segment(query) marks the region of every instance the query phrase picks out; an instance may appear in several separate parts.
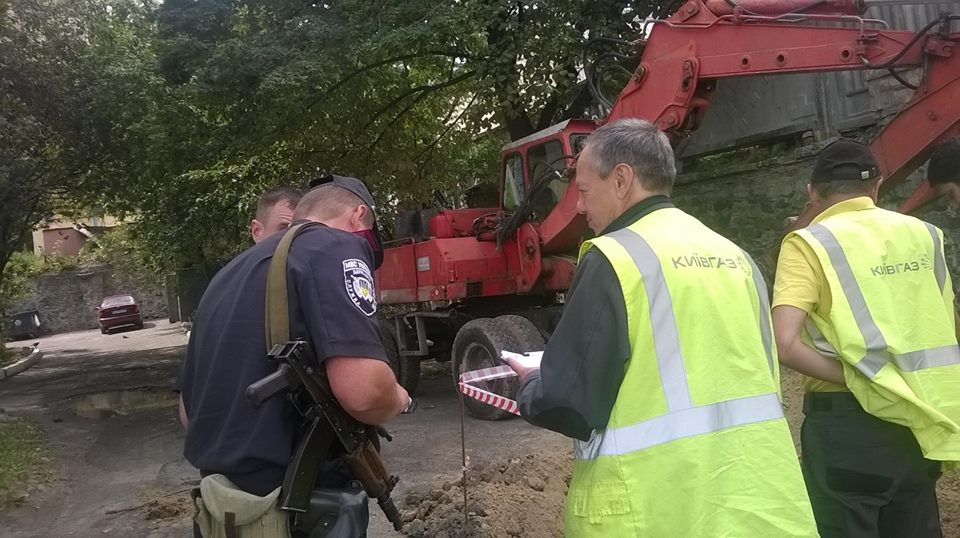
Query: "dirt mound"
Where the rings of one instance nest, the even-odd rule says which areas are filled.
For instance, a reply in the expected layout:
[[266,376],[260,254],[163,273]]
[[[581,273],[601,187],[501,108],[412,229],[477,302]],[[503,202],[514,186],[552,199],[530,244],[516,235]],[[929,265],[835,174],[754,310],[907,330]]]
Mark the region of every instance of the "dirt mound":
[[960,472],[955,471],[946,474],[939,480],[937,490],[938,490],[939,506],[942,524],[943,538],[960,538]]
[[572,468],[572,460],[568,455],[529,454],[502,462],[482,462],[468,468],[467,485],[467,515],[465,520],[463,491],[460,481],[445,483],[442,488],[423,493],[409,493],[406,500],[404,534],[413,537],[461,537],[476,538],[518,536],[533,538],[547,538],[562,537],[562,522],[563,504]]
[[192,516],[194,512],[194,508],[189,498],[185,495],[159,497],[148,502],[140,509],[144,519],[149,520],[160,520],[181,519],[187,516]]

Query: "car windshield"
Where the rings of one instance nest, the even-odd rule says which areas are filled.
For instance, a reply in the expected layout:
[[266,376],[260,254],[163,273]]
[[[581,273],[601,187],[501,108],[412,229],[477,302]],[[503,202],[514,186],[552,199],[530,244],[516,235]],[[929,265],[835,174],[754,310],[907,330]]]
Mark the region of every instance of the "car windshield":
[[109,297],[103,300],[102,307],[107,308],[118,306],[134,304],[134,299],[130,296],[116,296],[114,297]]

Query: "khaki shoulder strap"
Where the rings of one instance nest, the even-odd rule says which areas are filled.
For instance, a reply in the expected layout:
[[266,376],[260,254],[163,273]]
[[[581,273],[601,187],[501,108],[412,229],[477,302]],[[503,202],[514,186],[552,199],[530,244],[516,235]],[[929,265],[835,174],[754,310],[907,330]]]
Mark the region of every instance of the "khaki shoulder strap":
[[289,310],[287,287],[287,258],[292,241],[299,231],[310,223],[301,223],[290,228],[284,235],[275,250],[268,271],[265,302],[265,328],[267,349],[268,353],[273,345],[285,343],[290,339]]

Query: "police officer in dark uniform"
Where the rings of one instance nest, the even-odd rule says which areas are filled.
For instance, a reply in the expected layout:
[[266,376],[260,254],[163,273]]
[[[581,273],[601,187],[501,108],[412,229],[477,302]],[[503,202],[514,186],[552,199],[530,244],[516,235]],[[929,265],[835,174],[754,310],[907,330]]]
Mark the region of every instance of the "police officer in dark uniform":
[[[284,234],[275,234],[241,254],[216,274],[202,298],[178,383],[187,420],[185,458],[205,475],[222,474],[240,489],[262,497],[279,487],[297,441],[299,416],[285,398],[272,398],[257,409],[246,400],[245,388],[272,373],[276,367],[265,358],[265,295],[268,268],[277,245]],[[375,221],[373,196],[359,179],[329,175],[327,181],[304,195],[295,211],[293,224],[309,223],[295,238],[288,253],[287,270],[291,338],[308,340],[320,365],[325,368],[333,395],[347,412],[362,423],[378,425],[398,415],[412,402],[406,391],[396,383],[379,335],[372,273],[382,259],[381,242]],[[318,485],[337,488],[351,479],[344,469],[331,468]]]

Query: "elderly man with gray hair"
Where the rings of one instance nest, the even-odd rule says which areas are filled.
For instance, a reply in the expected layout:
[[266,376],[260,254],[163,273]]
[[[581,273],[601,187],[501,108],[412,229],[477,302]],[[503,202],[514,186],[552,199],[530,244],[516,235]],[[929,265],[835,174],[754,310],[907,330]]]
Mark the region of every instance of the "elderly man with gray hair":
[[577,164],[578,210],[598,237],[583,242],[577,272],[568,295],[564,314],[545,349],[540,368],[528,369],[517,361],[509,362],[522,378],[518,401],[524,420],[575,439],[575,465],[566,503],[565,536],[727,536],[754,537],[818,535],[779,396],[779,376],[765,283],[747,253],[673,205],[669,198],[676,174],[673,152],[667,137],[649,122],[630,119],[603,126],[588,138]]

